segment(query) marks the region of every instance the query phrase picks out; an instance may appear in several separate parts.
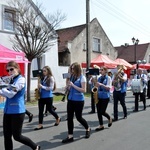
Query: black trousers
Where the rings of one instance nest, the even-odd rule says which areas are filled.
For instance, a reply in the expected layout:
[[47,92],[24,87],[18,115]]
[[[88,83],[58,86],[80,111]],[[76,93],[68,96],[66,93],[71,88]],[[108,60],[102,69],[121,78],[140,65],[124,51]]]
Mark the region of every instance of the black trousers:
[[4,138],[4,142],[5,150],[13,150],[13,146],[12,135],[14,139],[15,140],[30,147],[34,150],[35,150],[37,146],[32,140],[27,137],[26,137],[21,134],[22,132],[22,128],[25,115],[25,113],[21,113],[23,114],[4,114],[3,121],[3,128]]
[[150,98],[150,81],[149,79],[148,83],[147,87],[148,85],[147,92],[147,97]]
[[84,127],[86,129],[90,128],[89,127],[86,120],[82,117],[82,113],[84,105],[84,101],[74,101],[68,100],[67,105],[67,119],[68,117],[67,121],[68,129],[68,134],[73,134],[74,124],[73,120],[74,116],[74,112],[75,113],[77,121],[81,123]]
[[120,101],[120,103],[123,109],[124,117],[128,116],[127,115],[127,110],[126,106],[125,101],[126,92],[122,93],[120,92],[122,91],[115,91],[115,89],[113,93],[114,105],[114,119],[118,119],[118,101]]
[[109,115],[106,111],[109,101],[109,99],[99,99],[98,103],[96,105],[97,109],[97,113],[100,126],[101,125],[103,125],[103,117],[101,116],[105,116],[108,120],[110,120],[110,116]]
[[143,103],[144,109],[146,108],[146,88],[144,88],[142,93],[134,93],[135,97],[135,110],[138,111],[139,105],[139,97],[140,95],[140,99]]
[[94,112],[95,112],[95,104],[94,99],[93,92],[91,92],[91,111]]
[[25,114],[28,116],[29,116],[33,113],[29,112],[26,108],[26,110]]
[[43,122],[43,115],[45,104],[46,106],[47,110],[48,108],[49,113],[51,113],[55,118],[56,119],[60,118],[59,117],[56,112],[52,109],[53,99],[53,97],[49,98],[42,98],[38,100],[39,115],[39,124],[42,124]]

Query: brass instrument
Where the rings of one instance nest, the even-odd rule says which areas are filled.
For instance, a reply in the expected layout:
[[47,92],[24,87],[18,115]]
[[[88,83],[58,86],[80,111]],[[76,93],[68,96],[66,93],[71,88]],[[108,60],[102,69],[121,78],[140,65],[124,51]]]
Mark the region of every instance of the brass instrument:
[[[99,103],[98,102],[98,87],[95,86],[95,85],[97,82],[97,76],[96,74],[96,78],[94,82],[94,87],[92,89],[93,96],[95,104]],[[92,66],[96,69],[100,69],[100,67],[96,65],[94,65]]]
[[119,65],[118,68],[119,68],[116,74],[115,75],[113,82],[113,85],[117,91],[121,86],[121,81],[119,77],[120,75],[122,78],[122,74],[121,74],[123,70],[124,70],[128,69],[123,65]]
[[40,99],[40,90],[38,86],[40,84],[41,80],[40,76],[38,76],[38,82],[36,90],[35,88],[35,92],[34,95],[35,93],[35,98],[36,100]]

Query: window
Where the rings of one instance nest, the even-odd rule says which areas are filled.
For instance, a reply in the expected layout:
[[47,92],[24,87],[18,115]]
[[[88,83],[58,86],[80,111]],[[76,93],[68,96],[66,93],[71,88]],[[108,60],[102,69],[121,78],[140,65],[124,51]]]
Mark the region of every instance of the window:
[[3,24],[3,29],[5,30],[14,31],[15,27],[14,20],[15,22],[16,15],[15,11],[14,11],[10,9],[4,8]]
[[96,38],[93,38],[93,51],[96,52],[100,52],[100,39]]

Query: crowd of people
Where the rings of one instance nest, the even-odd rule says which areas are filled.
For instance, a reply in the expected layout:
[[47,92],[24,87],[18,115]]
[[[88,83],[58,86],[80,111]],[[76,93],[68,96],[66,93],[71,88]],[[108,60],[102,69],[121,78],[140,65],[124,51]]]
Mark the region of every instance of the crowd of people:
[[[100,131],[105,129],[103,122],[103,116],[108,119],[108,127],[111,127],[113,122],[118,120],[118,101],[121,105],[123,110],[123,118],[126,119],[128,114],[125,100],[126,96],[127,86],[128,78],[127,80],[127,75],[124,71],[125,69],[123,65],[117,65],[117,72],[114,74],[110,73],[106,67],[104,66],[98,69],[99,71],[99,76],[95,78],[93,75],[89,75],[88,82],[86,76],[82,74],[82,69],[79,63],[75,62],[76,63],[71,64],[68,71],[70,75],[66,80],[67,114],[67,127],[68,133],[66,137],[62,141],[62,143],[68,143],[74,141],[73,133],[74,127],[74,115],[79,123],[84,127],[85,131],[85,138],[89,138],[91,133],[91,129],[89,125],[87,120],[85,120],[82,113],[84,108],[85,100],[84,94],[87,88],[87,81],[90,85],[91,89],[91,110],[89,114],[97,112],[97,116],[99,124],[95,131]],[[14,61],[7,62],[6,69],[8,74],[12,76],[10,83],[10,87],[0,89],[0,95],[6,97],[6,102],[4,110],[3,122],[4,144],[5,150],[9,150],[13,148],[12,136],[17,141],[28,146],[34,150],[40,150],[40,146],[35,143],[29,138],[22,135],[22,127],[26,113],[29,117],[29,122],[31,122],[33,118],[33,114],[26,110],[25,105],[25,96],[26,83],[25,78],[21,75],[21,71],[18,63]],[[53,126],[57,126],[61,123],[61,118],[55,110],[53,104],[53,92],[56,88],[56,82],[51,69],[49,66],[44,66],[42,69],[42,76],[38,85],[38,91],[40,96],[38,100],[38,109],[39,113],[38,118],[39,125],[33,130],[40,130],[44,128],[43,125],[44,109],[46,106],[46,111],[53,115],[56,120]],[[138,106],[139,98],[143,103],[143,110],[146,110],[146,96],[150,98],[150,74],[149,69],[146,75],[141,68],[138,68],[136,73],[133,79],[141,79],[143,85],[142,86],[143,89],[139,92],[132,93],[135,97],[135,109],[132,111],[136,112],[139,110]],[[109,103],[111,94],[110,90],[112,86],[114,86],[113,97],[113,119],[107,112],[107,107]]]

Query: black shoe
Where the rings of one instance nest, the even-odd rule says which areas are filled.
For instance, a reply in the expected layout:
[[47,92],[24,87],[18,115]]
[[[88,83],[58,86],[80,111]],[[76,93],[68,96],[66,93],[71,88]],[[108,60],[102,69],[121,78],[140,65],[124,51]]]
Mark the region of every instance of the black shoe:
[[35,150],[40,150],[41,147],[38,145]]
[[119,119],[116,118],[112,119],[113,122],[118,121],[118,120]]
[[108,125],[108,127],[111,127],[112,125],[112,118],[110,118]]
[[143,110],[146,110],[146,106],[145,105]]
[[43,129],[43,126],[39,127],[38,127],[33,130],[39,130]]
[[89,138],[90,137],[91,129],[90,127],[89,131],[86,131],[85,138]]
[[29,117],[29,121],[27,122],[31,122],[33,118],[33,114],[30,114]]
[[43,115],[44,117],[48,116],[48,113],[44,113]]
[[54,124],[54,126],[58,126],[61,120],[61,118],[59,118],[59,122]]
[[124,115],[124,119],[127,119],[127,115]]
[[139,111],[134,109],[133,112],[137,112]]
[[90,114],[96,113],[93,111],[89,111],[91,112],[87,112]]
[[57,108],[53,106],[52,105],[52,109],[55,111]]
[[100,131],[104,130],[104,127],[98,127],[100,128],[96,128],[95,131]]
[[62,140],[62,143],[67,143],[75,141],[74,140],[73,136],[72,138],[67,137],[66,139]]

